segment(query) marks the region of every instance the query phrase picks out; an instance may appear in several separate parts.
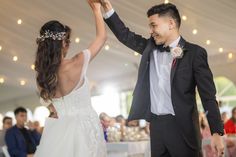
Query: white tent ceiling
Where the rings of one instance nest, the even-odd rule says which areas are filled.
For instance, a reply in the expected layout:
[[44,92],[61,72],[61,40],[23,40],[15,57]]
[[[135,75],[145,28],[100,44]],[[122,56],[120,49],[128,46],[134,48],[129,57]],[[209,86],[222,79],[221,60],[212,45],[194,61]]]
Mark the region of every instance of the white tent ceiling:
[[[34,94],[36,90],[34,76],[34,71],[30,68],[34,61],[34,57],[36,48],[35,40],[38,35],[40,27],[46,22],[53,19],[58,20],[65,24],[69,25],[73,29],[71,49],[69,57],[86,48],[95,35],[95,27],[91,11],[85,0],[52,0],[48,1],[44,0],[0,0],[0,45],[2,49],[0,52],[0,77],[4,77],[5,83],[0,85],[0,104],[10,100]],[[181,32],[184,38],[191,42],[196,43],[206,48],[208,52],[210,65],[215,76],[225,76],[236,83],[236,76],[235,72],[236,64],[236,45],[235,41],[236,31],[236,21],[235,17],[236,13],[236,0],[172,0],[171,2],[177,5],[181,14],[187,16],[187,20],[182,22]],[[93,93],[108,85],[112,85],[120,89],[133,89],[136,80],[137,68],[141,56],[135,56],[134,52],[124,46],[118,42],[109,29],[109,37],[107,43],[111,48],[106,52],[105,48],[91,65],[88,75],[93,87]],[[111,0],[115,9],[127,25],[134,31],[149,38],[148,29],[148,20],[146,16],[146,11],[152,6],[163,2],[165,0]],[[19,83],[22,79],[26,81],[26,85],[22,87]],[[18,56],[18,61],[14,63],[12,59],[14,55]],[[80,37],[80,44],[74,42],[75,37]],[[16,24],[18,19],[22,19],[23,23],[20,25]],[[233,58],[228,60],[228,53],[233,53]],[[193,29],[199,30],[197,35],[192,34]],[[218,50],[221,46],[225,50],[222,54]],[[206,46],[206,40],[211,40],[211,44]]]

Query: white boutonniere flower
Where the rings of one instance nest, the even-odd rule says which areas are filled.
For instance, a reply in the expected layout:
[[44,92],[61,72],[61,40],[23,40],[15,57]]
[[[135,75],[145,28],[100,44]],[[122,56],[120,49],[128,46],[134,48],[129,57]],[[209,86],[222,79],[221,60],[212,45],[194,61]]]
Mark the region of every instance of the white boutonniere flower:
[[184,53],[184,51],[182,47],[176,46],[178,47],[172,48],[171,49],[171,55],[172,55],[174,59],[179,59],[183,57]]

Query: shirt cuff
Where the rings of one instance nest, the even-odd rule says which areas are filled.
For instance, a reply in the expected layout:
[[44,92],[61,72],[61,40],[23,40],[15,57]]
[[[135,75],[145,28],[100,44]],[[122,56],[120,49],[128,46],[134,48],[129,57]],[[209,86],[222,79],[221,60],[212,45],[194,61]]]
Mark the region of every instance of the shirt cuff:
[[115,12],[114,9],[111,9],[111,10],[105,13],[103,17],[106,19],[110,18],[114,13]]

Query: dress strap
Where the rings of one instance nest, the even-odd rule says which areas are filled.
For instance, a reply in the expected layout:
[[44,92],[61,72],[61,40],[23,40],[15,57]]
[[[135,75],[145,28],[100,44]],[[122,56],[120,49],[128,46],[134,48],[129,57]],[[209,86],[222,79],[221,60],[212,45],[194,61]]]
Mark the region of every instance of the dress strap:
[[85,80],[86,75],[87,71],[91,56],[91,52],[87,49],[83,50],[82,52],[84,56],[84,61],[83,65],[80,79],[78,83],[74,89],[78,89]]

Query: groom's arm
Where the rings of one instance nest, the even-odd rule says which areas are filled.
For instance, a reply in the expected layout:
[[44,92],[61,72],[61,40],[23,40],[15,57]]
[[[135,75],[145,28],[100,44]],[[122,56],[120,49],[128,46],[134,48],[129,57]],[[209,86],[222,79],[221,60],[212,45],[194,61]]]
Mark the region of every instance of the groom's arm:
[[196,81],[198,90],[201,98],[204,109],[206,111],[209,124],[210,128],[212,134],[216,133],[220,134],[224,134],[223,125],[220,114],[218,104],[215,97],[216,93],[216,90],[215,85],[213,80],[213,76],[208,64],[207,58],[207,54],[206,50],[202,48],[198,48],[198,50],[195,56],[193,64],[194,72],[194,77]]
[[105,21],[111,30],[120,42],[122,43],[133,50],[141,54],[142,54],[147,44],[147,39],[129,30],[129,28],[125,26],[125,25],[114,10],[113,9],[109,1],[108,0],[107,4],[103,5],[104,9],[106,13],[104,17]]

